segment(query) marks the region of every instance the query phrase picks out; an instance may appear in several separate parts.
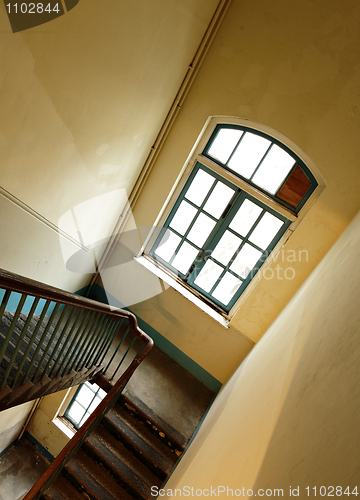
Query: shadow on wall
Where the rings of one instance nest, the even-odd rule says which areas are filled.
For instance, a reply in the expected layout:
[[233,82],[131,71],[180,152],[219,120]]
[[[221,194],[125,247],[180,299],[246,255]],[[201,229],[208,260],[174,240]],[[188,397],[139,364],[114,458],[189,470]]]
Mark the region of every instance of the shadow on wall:
[[[113,296],[124,308],[151,298],[167,289],[168,285],[161,286],[160,281],[157,277],[145,270],[134,261],[150,231],[154,229],[152,226],[138,228],[130,209],[125,189],[120,189],[90,199],[68,210],[60,219],[58,225],[61,230],[76,241],[79,246],[74,246],[68,239],[60,236],[60,243],[63,260],[67,270],[79,274],[95,273],[102,256],[113,232],[113,227],[102,222],[106,219],[106,214],[116,206],[119,213],[125,214],[130,211],[124,232],[123,230],[109,260],[100,272],[105,291]],[[155,228],[155,232],[160,232],[160,228]],[[141,282],[141,287],[137,286]]]
[[55,0],[48,2],[44,5],[40,3],[37,4],[33,3],[24,3],[10,2],[6,4],[6,10],[11,26],[13,33],[26,30],[54,20],[68,12],[76,6],[79,2],[79,0],[64,0],[65,4],[65,11],[61,1],[56,2]]

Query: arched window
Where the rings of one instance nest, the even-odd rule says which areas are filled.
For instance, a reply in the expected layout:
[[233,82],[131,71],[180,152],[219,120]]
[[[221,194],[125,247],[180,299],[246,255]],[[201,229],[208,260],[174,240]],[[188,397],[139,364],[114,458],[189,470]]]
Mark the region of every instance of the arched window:
[[268,132],[265,127],[253,126],[243,120],[233,119],[231,124],[212,118],[189,161],[166,211],[162,215],[160,232],[150,238],[144,255],[158,267],[164,269],[166,274],[226,318],[230,317],[235,305],[273,251],[291,228],[297,224],[300,214],[311,201],[321,182],[317,173],[312,172],[298,153]]
[[243,126],[218,124],[215,129],[203,152],[205,156],[260,190],[272,197],[275,201],[287,207],[297,213],[314,191],[318,184],[315,178],[307,166],[293,151],[277,140],[262,132]]

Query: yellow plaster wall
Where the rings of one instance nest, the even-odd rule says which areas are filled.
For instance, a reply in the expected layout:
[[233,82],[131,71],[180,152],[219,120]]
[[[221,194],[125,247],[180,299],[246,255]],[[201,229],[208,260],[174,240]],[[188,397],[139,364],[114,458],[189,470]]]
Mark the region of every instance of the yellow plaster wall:
[[[232,327],[226,329],[172,288],[168,288],[167,290],[146,301],[133,305],[130,309],[163,335],[188,356],[193,359],[201,366],[222,383],[228,379],[234,370],[251,350],[254,344],[237,330]],[[176,308],[169,308],[168,303],[176,304]]]
[[[315,498],[313,487],[317,487],[317,497],[321,486],[350,487],[350,494],[359,483],[359,458],[360,436],[359,423],[360,372],[358,366],[359,355],[360,311],[359,287],[360,279],[360,212],[309,277],[220,393],[195,439],[166,485],[167,497],[175,497],[174,490],[186,486],[204,490],[211,487],[225,486],[225,491],[218,496],[227,499],[226,488],[251,490],[259,496],[258,489],[272,489],[268,495],[290,498],[289,488],[299,488],[298,498],[308,497],[306,487],[310,487],[310,497]],[[283,495],[275,495],[274,488],[283,490]],[[250,498],[248,494],[241,492],[241,498]]]
[[[4,5],[0,5],[0,48],[2,56],[0,63],[0,186],[55,226],[59,226],[77,240],[95,246],[110,235],[171,104],[217,5],[217,0],[135,0],[130,2],[86,0],[61,17],[51,22],[16,34],[12,33]],[[58,237],[57,233],[31,216],[28,211],[15,206],[0,194],[2,223],[6,234],[0,246],[0,267],[71,290],[77,290],[87,283],[95,264],[70,272],[65,266],[66,259],[79,249],[71,243]],[[76,207],[87,202],[80,215]]]
[[[249,0],[233,0],[221,26],[135,207],[133,215],[139,228],[152,226],[208,117],[215,115],[240,116],[268,126],[290,139],[312,160],[324,179],[327,187],[283,249],[288,256],[290,251],[308,250],[308,260],[292,263],[280,263],[284,269],[289,266],[295,269],[295,279],[280,279],[262,280],[248,298],[230,324],[251,340],[257,342],[357,212],[360,206],[360,171],[359,167],[360,145],[358,138],[360,123],[359,91],[360,87],[360,54],[359,33],[360,5],[354,0],[346,0],[340,4],[333,0],[290,2],[280,0],[270,3],[263,0],[255,4]],[[134,305],[131,309],[222,382],[238,367],[243,340],[211,320],[206,320],[196,307],[171,289]]]
[[52,421],[68,392],[68,388],[64,390],[54,393],[44,397],[41,402],[41,403],[33,417],[27,430],[52,456],[56,457],[67,443],[69,439]]

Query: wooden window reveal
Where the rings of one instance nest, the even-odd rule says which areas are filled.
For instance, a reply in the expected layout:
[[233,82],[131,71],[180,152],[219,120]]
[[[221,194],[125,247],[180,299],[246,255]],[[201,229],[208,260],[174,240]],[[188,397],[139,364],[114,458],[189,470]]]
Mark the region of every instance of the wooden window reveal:
[[311,181],[300,167],[301,166],[297,165],[296,166],[290,175],[287,180],[278,193],[277,197],[286,202],[293,207],[296,208],[303,198],[308,190],[311,186]]

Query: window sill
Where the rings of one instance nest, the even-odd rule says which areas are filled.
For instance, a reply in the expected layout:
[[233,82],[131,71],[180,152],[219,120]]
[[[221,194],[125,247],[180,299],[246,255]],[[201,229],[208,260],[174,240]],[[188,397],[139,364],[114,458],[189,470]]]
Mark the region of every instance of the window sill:
[[226,318],[222,315],[214,310],[207,304],[170,276],[145,256],[142,256],[135,258],[136,261],[158,277],[189,300],[195,305],[218,322],[224,327],[229,328],[230,320]]
[[58,429],[70,439],[74,436],[76,432],[70,428],[71,427],[67,425],[63,422],[63,418],[65,417],[57,417],[53,419],[52,422]]

